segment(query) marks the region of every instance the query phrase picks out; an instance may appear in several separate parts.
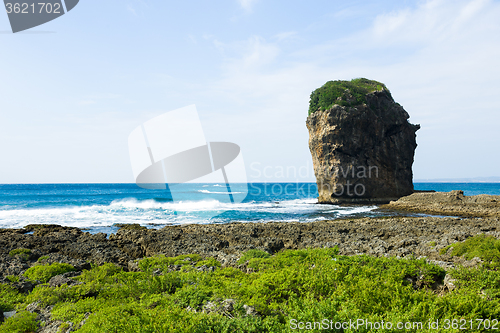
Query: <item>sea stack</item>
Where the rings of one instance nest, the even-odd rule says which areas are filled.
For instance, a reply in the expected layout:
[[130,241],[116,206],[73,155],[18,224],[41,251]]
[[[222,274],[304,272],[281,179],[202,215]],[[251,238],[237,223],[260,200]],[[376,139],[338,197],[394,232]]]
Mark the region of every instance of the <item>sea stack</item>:
[[376,81],[361,78],[348,81],[330,81],[311,93],[309,115],[306,122],[309,133],[309,147],[312,155],[314,170],[317,182],[319,195],[318,199],[319,203],[385,203],[413,193],[413,182],[412,167],[416,145],[416,132],[421,126],[408,123],[409,115],[400,104],[395,102],[390,92],[384,84]]

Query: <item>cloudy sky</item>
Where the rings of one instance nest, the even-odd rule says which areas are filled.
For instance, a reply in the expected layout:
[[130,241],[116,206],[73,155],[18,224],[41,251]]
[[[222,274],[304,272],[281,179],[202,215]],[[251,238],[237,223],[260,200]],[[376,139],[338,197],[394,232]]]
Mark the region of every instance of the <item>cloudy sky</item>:
[[364,77],[384,82],[395,98],[411,115],[410,121],[422,125],[417,134],[414,179],[500,176],[499,94],[500,90],[500,2],[484,0],[390,1],[294,1],[232,0],[220,1],[82,0],[71,12],[53,21],[23,33],[12,34],[6,12],[0,15],[0,183],[134,182],[127,147],[127,136],[136,126],[162,113],[195,103],[208,141],[231,141],[241,145],[250,181],[314,181],[305,124],[310,92],[330,80]]

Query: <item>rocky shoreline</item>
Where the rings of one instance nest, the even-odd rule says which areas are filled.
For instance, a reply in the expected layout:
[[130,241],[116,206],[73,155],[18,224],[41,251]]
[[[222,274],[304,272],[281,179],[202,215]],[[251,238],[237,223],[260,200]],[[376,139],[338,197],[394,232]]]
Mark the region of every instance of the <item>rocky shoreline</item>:
[[[167,226],[161,229],[150,229],[137,225],[122,225],[116,234],[107,235],[103,233],[91,234],[78,228],[53,225],[30,225],[20,229],[0,229],[0,280],[5,280],[5,276],[13,275],[20,276],[25,270],[34,265],[43,257],[45,263],[62,262],[73,265],[78,271],[88,268],[91,264],[100,265],[107,262],[115,263],[127,270],[136,270],[136,259],[161,254],[168,256],[196,253],[204,257],[213,256],[227,266],[237,266],[236,262],[242,253],[250,249],[260,249],[272,254],[285,249],[320,248],[338,246],[341,255],[366,254],[376,256],[424,256],[434,260],[453,262],[462,260],[439,254],[440,249],[452,243],[462,241],[474,235],[484,233],[500,238],[500,196],[483,195],[467,197],[460,190],[447,193],[416,193],[380,207],[386,209],[459,216],[438,217],[434,216],[416,217],[397,216],[374,218],[351,218],[303,223],[295,222],[273,222],[265,223],[235,222],[226,224]],[[11,250],[28,249],[29,255],[12,255]]]
[[[21,229],[0,229],[0,281],[5,281],[7,275],[21,276],[25,270],[34,265],[42,258],[45,263],[59,262],[71,264],[79,271],[90,268],[90,264],[100,265],[107,262],[115,263],[127,270],[137,270],[136,260],[141,258],[161,254],[168,256],[196,253],[204,257],[212,256],[221,261],[222,265],[237,267],[237,261],[242,253],[250,249],[260,249],[272,254],[281,250],[290,249],[338,247],[342,255],[365,254],[375,256],[424,256],[434,260],[453,263],[463,259],[439,254],[439,250],[452,243],[458,242],[482,233],[500,238],[500,217],[474,218],[452,217],[397,217],[353,218],[305,223],[294,222],[252,223],[235,223],[212,225],[198,225],[168,226],[158,230],[132,225],[123,226],[116,234],[107,235],[102,233],[91,234],[77,228],[52,225],[31,225]],[[12,255],[11,251],[19,249],[29,249],[30,254]]]
[[496,217],[500,216],[500,196],[487,195],[465,196],[463,191],[453,191],[449,192],[417,193],[403,197],[381,207],[393,210],[400,210],[410,212],[445,215],[468,217]]
[[27,279],[23,274],[31,267],[41,264],[64,263],[74,266],[75,271],[55,276],[48,283],[52,287],[75,282],[70,278],[93,266],[112,262],[127,271],[138,271],[138,259],[163,254],[170,257],[186,254],[198,254],[204,257],[214,257],[221,262],[223,267],[234,267],[248,272],[247,266],[238,264],[238,260],[248,249],[261,249],[271,254],[287,249],[322,248],[338,247],[340,255],[356,255],[365,254],[377,257],[424,257],[447,270],[457,265],[474,266],[481,262],[478,258],[468,261],[460,257],[453,257],[448,254],[440,254],[440,250],[453,243],[459,242],[478,234],[485,234],[500,238],[500,197],[488,196],[464,197],[460,190],[447,193],[417,193],[386,205],[382,209],[395,209],[417,212],[429,212],[445,215],[463,215],[446,217],[428,216],[420,217],[394,216],[374,218],[352,218],[304,223],[294,222],[247,223],[237,222],[226,224],[167,226],[161,229],[150,229],[137,225],[122,225],[116,234],[91,234],[78,228],[53,225],[30,225],[20,229],[0,229],[0,283],[8,284],[23,293],[29,293],[36,283]]
[[[400,211],[446,215],[451,217],[406,217],[396,216],[376,218],[351,218],[303,223],[295,222],[271,222],[267,223],[237,222],[226,224],[167,226],[161,229],[150,229],[137,225],[122,225],[116,234],[107,235],[103,233],[91,234],[75,227],[66,227],[55,225],[29,225],[21,229],[0,229],[0,276],[10,271],[4,263],[17,261],[15,257],[9,256],[10,251],[22,248],[31,249],[31,254],[24,264],[25,266],[45,255],[64,258],[79,266],[89,262],[99,265],[108,261],[127,268],[134,259],[160,254],[171,256],[192,253],[197,253],[204,256],[218,256],[229,264],[244,251],[255,248],[274,253],[283,249],[295,249],[311,247],[329,247],[338,246],[341,254],[406,255],[410,253],[429,256],[452,241],[459,241],[478,233],[491,233],[498,237],[500,210],[500,196],[481,195],[475,196],[464,196],[462,191],[451,192],[416,193],[385,205],[380,208]],[[426,242],[437,242],[436,249],[431,251],[424,246]],[[386,250],[378,251],[379,246]]]

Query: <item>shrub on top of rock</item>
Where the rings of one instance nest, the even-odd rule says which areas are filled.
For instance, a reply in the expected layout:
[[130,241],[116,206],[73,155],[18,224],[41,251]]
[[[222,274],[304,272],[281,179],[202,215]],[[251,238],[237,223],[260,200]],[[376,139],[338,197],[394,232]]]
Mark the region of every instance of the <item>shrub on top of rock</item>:
[[338,80],[326,82],[323,86],[317,89],[311,93],[310,100],[309,115],[317,111],[323,111],[329,109],[334,105],[347,106],[353,106],[360,105],[367,102],[365,95],[374,91],[385,91],[390,97],[390,93],[388,89],[383,83],[365,78],[357,78],[350,81]]
[[139,269],[145,272],[153,271],[159,269],[163,271],[167,271],[170,265],[176,265],[183,266],[188,265],[190,266],[194,263],[202,260],[201,256],[197,254],[188,254],[186,255],[182,255],[175,257],[167,257],[164,255],[159,255],[142,259],[138,263]]
[[30,249],[22,248],[17,248],[19,249],[15,249],[9,252],[9,256],[14,257],[18,256],[20,258],[23,260],[28,260],[32,252]]
[[256,249],[251,249],[247,251],[246,251],[238,261],[239,264],[244,264],[245,262],[255,258],[269,258],[271,255],[268,253],[262,250]]
[[466,241],[452,244],[440,250],[441,255],[447,253],[450,248],[452,248],[450,255],[453,256],[462,256],[468,260],[470,260],[477,257],[485,261],[487,267],[494,268],[500,268],[500,240],[490,235],[480,234],[482,235],[476,235],[467,239]]
[[69,264],[63,263],[55,263],[48,265],[36,265],[28,269],[24,274],[24,276],[33,281],[40,281],[44,283],[48,282],[54,276],[75,270],[73,266]]

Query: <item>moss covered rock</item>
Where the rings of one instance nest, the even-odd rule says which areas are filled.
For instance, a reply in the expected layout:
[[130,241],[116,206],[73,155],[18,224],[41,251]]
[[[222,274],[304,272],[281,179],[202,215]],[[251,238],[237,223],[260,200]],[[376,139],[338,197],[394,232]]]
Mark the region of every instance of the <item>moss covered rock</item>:
[[310,97],[309,114],[311,114],[317,111],[324,111],[330,109],[333,105],[348,106],[352,106],[361,105],[367,102],[366,97],[367,94],[375,91],[383,92],[389,96],[391,96],[389,91],[383,83],[365,78],[358,78],[350,81],[339,80],[327,82],[321,87],[312,92]]

